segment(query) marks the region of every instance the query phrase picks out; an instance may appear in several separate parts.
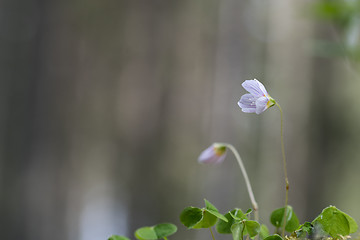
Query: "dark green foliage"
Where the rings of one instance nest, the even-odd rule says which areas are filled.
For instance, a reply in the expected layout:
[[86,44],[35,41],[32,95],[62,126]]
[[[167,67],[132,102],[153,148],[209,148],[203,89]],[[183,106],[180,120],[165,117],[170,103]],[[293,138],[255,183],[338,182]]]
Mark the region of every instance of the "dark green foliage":
[[180,216],[180,220],[186,227],[191,228],[201,221],[203,217],[203,212],[200,208],[192,207],[186,207],[182,212]]
[[353,41],[349,41],[349,36],[352,32],[356,32],[359,27],[358,20],[360,13],[360,1],[350,1],[328,0],[320,0],[318,1],[313,1],[309,6],[309,11],[313,17],[313,18],[329,24],[333,25],[338,33],[338,37],[336,41],[332,41],[328,39],[317,39],[314,43],[314,54],[323,57],[346,57],[356,62],[360,61],[360,43],[359,39]]
[[229,220],[228,219],[218,212],[217,208],[215,206],[205,199],[205,208],[199,209],[201,208],[193,207],[188,207],[183,210],[180,216],[180,220],[186,227],[191,228],[208,228],[216,224],[217,220],[220,219],[223,221],[227,222]]
[[307,222],[303,223],[305,224],[299,226],[298,230],[295,231],[295,236],[298,238],[302,238],[302,239],[307,237],[313,234],[314,227],[311,223]]
[[[296,215],[291,206],[287,206],[287,210],[286,221],[285,230],[289,232],[292,232],[299,228],[299,221]],[[285,207],[277,209],[276,210],[272,212],[270,219],[271,223],[276,227],[278,228],[283,227],[284,213],[285,213],[284,208]]]
[[240,210],[242,209],[235,209],[231,211],[224,215],[224,217],[226,217],[228,221],[227,222],[220,219],[217,224],[216,227],[217,232],[224,234],[231,234],[231,226],[235,223],[235,219],[240,220],[247,219],[245,214]]
[[[235,209],[231,211],[224,215],[227,219],[228,221],[226,222],[222,220],[219,220],[216,226],[216,229],[219,233],[224,234],[228,234],[232,233],[233,237],[234,240],[242,239],[243,237],[244,236],[248,234],[250,238],[253,238],[259,234],[261,230],[261,227],[259,223],[255,221],[251,220],[248,219],[247,215],[249,215],[252,211],[250,208],[245,214],[240,210],[242,209]],[[266,234],[265,231],[264,234]]]

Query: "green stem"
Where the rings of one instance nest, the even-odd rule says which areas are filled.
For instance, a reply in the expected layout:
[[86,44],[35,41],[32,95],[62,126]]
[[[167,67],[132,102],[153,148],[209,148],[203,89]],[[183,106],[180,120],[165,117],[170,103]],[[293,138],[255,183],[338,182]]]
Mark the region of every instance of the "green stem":
[[211,227],[209,227],[212,237],[213,240],[215,240],[215,238],[212,230]]
[[282,237],[284,237],[285,233],[285,228],[286,224],[287,214],[288,198],[289,184],[287,173],[286,161],[284,144],[283,129],[283,113],[282,109],[278,103],[276,102],[275,102],[280,111],[281,117],[281,147],[283,160],[283,164],[285,180],[286,187],[285,200],[284,216],[283,221]]
[[164,240],[168,240],[168,238],[166,237],[164,237]]
[[227,143],[223,144],[232,151],[235,157],[236,158],[242,173],[245,180],[245,181],[249,195],[254,211],[255,220],[258,221],[259,221],[259,210],[258,205],[255,199],[250,182],[246,171],[244,165],[238,152],[235,147],[230,144],[225,144]]
[[245,224],[243,220],[242,223],[243,225],[244,223],[244,227],[243,227],[241,232],[240,239],[243,240],[244,231],[245,227]]

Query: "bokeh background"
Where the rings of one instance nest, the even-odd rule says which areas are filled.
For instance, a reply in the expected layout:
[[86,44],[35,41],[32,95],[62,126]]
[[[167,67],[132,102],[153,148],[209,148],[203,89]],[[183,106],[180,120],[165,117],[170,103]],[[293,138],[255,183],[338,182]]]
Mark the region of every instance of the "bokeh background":
[[[188,231],[181,224],[178,217],[183,208],[190,205],[202,207],[204,197],[224,212],[236,207],[244,209],[251,207],[244,182],[232,153],[220,166],[200,165],[196,161],[200,152],[214,142],[228,142],[237,147],[248,171],[260,209],[261,220],[269,226],[269,213],[284,204],[284,186],[280,142],[280,113],[275,107],[259,115],[242,113],[236,103],[245,92],[241,85],[244,80],[256,78],[264,83],[268,91],[283,107],[285,120],[285,142],[290,184],[290,203],[294,208],[301,222],[312,220],[325,207],[331,204],[350,214],[360,223],[360,111],[359,34],[360,30],[359,1],[235,0],[52,0],[0,0],[0,238],[31,240],[92,240],[107,239],[112,233],[132,237],[134,229],[163,222],[174,222],[180,229],[171,239],[210,239],[209,231]],[[231,239],[230,235],[217,239]]]

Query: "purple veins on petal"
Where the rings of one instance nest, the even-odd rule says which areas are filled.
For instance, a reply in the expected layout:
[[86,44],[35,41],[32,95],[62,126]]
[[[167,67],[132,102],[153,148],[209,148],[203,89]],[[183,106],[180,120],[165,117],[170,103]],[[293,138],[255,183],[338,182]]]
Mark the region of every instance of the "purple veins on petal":
[[242,108],[242,111],[245,112],[251,113],[256,111],[256,103],[255,105],[256,99],[252,96],[254,95],[248,94],[244,94],[238,102],[239,107]]
[[249,93],[243,95],[239,101],[238,102],[239,107],[241,108],[243,112],[250,113],[254,113],[259,114],[263,112],[268,108],[274,105],[275,101],[270,97],[262,83],[255,79],[253,80],[245,80],[242,84],[242,85]]
[[268,108],[268,104],[267,104],[269,101],[270,100],[266,97],[261,97],[256,100],[256,114],[259,114],[263,112]]
[[244,88],[246,90],[256,98],[263,96],[267,96],[268,94],[265,88],[262,83],[255,79],[253,80],[247,80],[242,83],[242,85]]

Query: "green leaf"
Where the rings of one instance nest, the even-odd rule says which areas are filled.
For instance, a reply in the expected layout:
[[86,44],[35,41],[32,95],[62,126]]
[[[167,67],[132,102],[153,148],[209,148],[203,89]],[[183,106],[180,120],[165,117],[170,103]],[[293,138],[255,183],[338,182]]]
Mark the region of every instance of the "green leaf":
[[[299,226],[299,221],[292,207],[288,205],[287,208],[286,224],[285,229],[286,231],[291,232],[295,231]],[[272,212],[270,219],[271,223],[276,227],[278,228],[283,226],[283,222],[285,209],[284,207],[282,208],[276,209],[276,210]]]
[[233,238],[233,240],[241,240],[243,239],[243,235],[246,233],[244,233],[245,231],[245,227],[244,223],[240,222],[236,222],[238,223],[234,223],[231,227],[231,230]]
[[270,235],[269,231],[266,225],[264,224],[262,224],[260,228],[260,234],[259,232],[260,238],[260,239],[264,239]]
[[339,235],[345,236],[350,234],[356,232],[358,227],[354,219],[345,213],[333,206],[328,206],[330,207],[325,208],[322,212],[312,223],[313,224],[318,223],[322,226],[323,230],[327,233],[332,237],[335,238],[339,237]]
[[216,224],[217,220],[220,219],[225,222],[229,221],[228,220],[228,219],[218,212],[217,208],[215,206],[205,199],[205,208],[188,207],[184,209],[180,215],[180,220],[186,227],[191,228],[208,228]]
[[244,220],[246,230],[250,237],[250,238],[254,239],[252,238],[259,234],[260,230],[260,224],[258,222],[251,220],[246,220],[245,222]]
[[228,221],[228,219],[218,212],[217,208],[215,206],[205,199],[204,198],[206,208],[204,209],[215,216],[220,219],[226,222]]
[[117,235],[113,235],[109,238],[107,239],[110,240],[131,240],[129,238],[122,236]]
[[234,210],[228,213],[234,218],[234,220],[242,221],[241,220],[247,219],[246,214],[245,214],[240,210],[242,209],[234,209],[237,210],[237,211],[233,213]]
[[278,228],[282,226],[283,217],[284,212],[284,208],[280,208],[275,210],[274,210],[271,215],[270,217],[270,221],[274,226]]
[[235,223],[231,225],[231,230],[233,237],[234,240],[242,240],[243,236],[248,234],[252,239],[257,235],[259,234],[260,230],[260,225],[258,222],[251,220],[245,220],[239,221],[233,220],[236,222]]
[[302,225],[301,229],[302,227],[303,231],[308,232],[306,233],[311,234],[313,229],[313,226],[310,222],[306,222]]
[[216,224],[216,223],[218,219],[216,216],[210,213],[204,209],[202,209],[202,218],[200,222],[198,222],[195,226],[191,227],[195,229],[202,228],[208,228]]
[[358,226],[356,222],[352,217],[345,213],[339,210],[339,211],[343,213],[347,220],[348,220],[350,229],[350,234],[353,233],[354,233],[358,230]]
[[192,228],[201,221],[203,217],[203,213],[202,209],[194,207],[186,207],[182,212],[180,216],[180,220],[182,224],[189,228]]
[[212,204],[211,204],[208,200],[204,199],[205,203],[205,208],[208,210],[210,210],[218,212],[218,209]]
[[140,240],[154,240],[158,239],[158,238],[155,231],[154,231],[153,227],[143,227],[138,229],[137,229],[135,233],[135,237]]
[[[163,224],[158,224],[154,226],[148,227],[144,227],[137,229],[135,233],[135,237],[140,240],[152,240],[161,239],[165,237],[169,236],[173,234],[177,231],[177,227],[173,224],[169,223],[161,223]],[[126,240],[124,239],[119,239],[120,240]],[[118,240],[118,239],[114,239],[114,240]]]
[[299,226],[298,230],[295,231],[295,233],[297,238],[305,239],[307,235],[311,235],[313,232],[314,227],[311,223],[307,222],[306,221],[303,225]]
[[173,224],[169,223],[161,223],[163,224],[158,224],[154,226],[154,230],[159,240],[165,237],[169,236],[173,234],[177,231],[177,227]]
[[217,212],[210,210],[204,210],[215,216],[223,221],[227,222],[228,220],[228,219],[218,212]]
[[264,240],[283,240],[283,238],[277,234],[273,234],[275,235],[271,235],[265,238]]
[[248,214],[252,213],[253,210],[250,208],[246,211],[245,215],[250,215]]
[[224,221],[221,219],[217,222],[216,229],[218,233],[224,234],[228,234],[232,233],[231,231],[231,227],[234,223],[235,221],[235,217],[237,220],[241,220],[245,217],[244,213],[242,213],[241,209],[234,209],[223,216],[229,221]]

